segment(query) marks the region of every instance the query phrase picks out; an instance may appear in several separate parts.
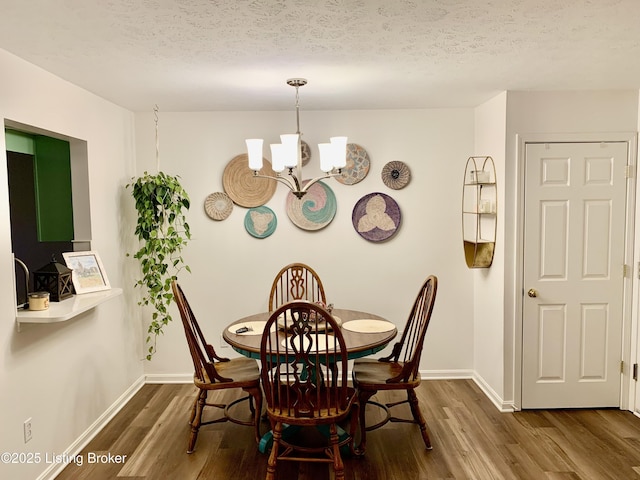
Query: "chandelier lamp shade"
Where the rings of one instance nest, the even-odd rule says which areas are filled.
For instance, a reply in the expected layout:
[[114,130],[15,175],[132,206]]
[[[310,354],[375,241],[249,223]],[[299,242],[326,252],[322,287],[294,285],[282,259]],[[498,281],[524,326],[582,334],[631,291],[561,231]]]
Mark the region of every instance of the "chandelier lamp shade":
[[263,139],[246,139],[249,168],[254,171],[254,176],[278,181],[285,184],[297,198],[302,198],[313,184],[325,178],[341,175],[341,171],[346,165],[346,154],[347,136],[330,137],[330,143],[322,143],[318,144],[320,160],[320,170],[325,174],[305,182],[302,178],[302,144],[299,117],[299,88],[307,84],[307,80],[302,78],[293,78],[286,81],[288,85],[295,87],[296,91],[296,133],[280,135],[281,143],[270,144],[272,169],[276,173],[276,177],[258,174],[263,166]]

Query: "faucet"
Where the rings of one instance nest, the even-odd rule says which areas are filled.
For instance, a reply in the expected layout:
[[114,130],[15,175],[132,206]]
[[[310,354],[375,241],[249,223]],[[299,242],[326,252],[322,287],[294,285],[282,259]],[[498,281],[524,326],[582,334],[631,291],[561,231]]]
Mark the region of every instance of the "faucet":
[[14,255],[14,258],[15,262],[19,264],[21,266],[25,273],[25,284],[26,302],[21,306],[26,309],[28,308],[29,294],[29,280],[30,276],[29,271],[25,263],[16,257]]

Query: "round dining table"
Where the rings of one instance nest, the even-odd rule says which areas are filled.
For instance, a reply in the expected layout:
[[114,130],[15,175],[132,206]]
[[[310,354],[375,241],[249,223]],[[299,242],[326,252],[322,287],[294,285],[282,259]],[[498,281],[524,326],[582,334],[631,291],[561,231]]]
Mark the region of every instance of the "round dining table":
[[[385,348],[397,335],[397,328],[392,323],[380,316],[375,314],[354,310],[336,308],[331,311],[333,317],[341,324],[341,330],[348,352],[348,359],[358,358],[374,354]],[[238,319],[224,329],[223,338],[232,348],[246,357],[260,359],[260,344],[264,327],[272,312],[263,312]],[[284,339],[287,334],[280,329],[277,334]],[[242,332],[246,326],[249,330]],[[239,329],[241,333],[236,333]]]
[[[360,311],[345,309],[333,309],[331,313],[335,320],[339,323],[348,352],[348,358],[353,359],[374,354],[385,348],[397,334],[397,329],[394,324],[378,315]],[[263,312],[238,319],[224,329],[223,338],[232,348],[246,357],[260,359],[260,346],[263,332],[272,312]],[[270,431],[264,434],[258,446],[260,453],[266,453],[272,445],[274,434]],[[282,328],[272,330],[272,334],[279,336],[278,342],[286,339],[286,333]],[[290,426],[284,434],[288,435],[298,430]],[[340,429],[339,433],[342,437],[344,433]]]

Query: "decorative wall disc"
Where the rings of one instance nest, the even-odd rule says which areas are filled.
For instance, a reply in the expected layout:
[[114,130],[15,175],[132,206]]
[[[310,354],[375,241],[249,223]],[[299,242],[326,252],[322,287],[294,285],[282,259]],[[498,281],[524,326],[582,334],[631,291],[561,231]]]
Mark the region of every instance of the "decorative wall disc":
[[382,170],[381,176],[384,183],[389,188],[398,190],[404,188],[409,183],[411,176],[409,168],[404,162],[398,161],[391,161],[384,166]]
[[[240,206],[249,208],[259,206],[268,202],[272,197],[276,190],[277,182],[269,179],[254,177],[253,171],[249,169],[247,154],[240,154],[233,158],[226,166],[223,175],[223,184],[224,190],[234,203]],[[275,177],[275,175],[268,160],[263,159],[263,168],[258,172],[262,175],[267,175]]]
[[229,196],[222,192],[216,192],[207,196],[204,204],[205,212],[211,219],[220,221],[226,219],[232,211],[233,207],[233,203]]
[[275,231],[277,224],[277,219],[275,213],[268,207],[264,206],[260,206],[255,208],[252,208],[246,213],[244,222],[246,231],[254,237],[261,239],[270,236]]
[[[299,200],[293,193],[289,192],[286,199],[286,207],[288,216],[295,225],[304,230],[320,230],[332,222],[337,210],[337,205],[335,195],[331,188],[323,182],[319,181],[310,187],[306,194]],[[303,181],[303,186],[309,181]]]
[[311,158],[311,151],[310,147],[305,141],[301,141],[301,152],[302,164],[303,166],[307,165]]
[[352,213],[352,223],[357,233],[365,239],[374,242],[379,242],[384,241],[392,237],[399,228],[401,220],[401,212],[397,203],[389,196],[383,193],[377,192],[363,196],[356,204]]
[[342,175],[336,176],[336,180],[342,184],[351,185],[358,183],[366,177],[370,168],[370,162],[368,154],[365,149],[358,145],[350,142],[347,146],[346,167],[342,169]]

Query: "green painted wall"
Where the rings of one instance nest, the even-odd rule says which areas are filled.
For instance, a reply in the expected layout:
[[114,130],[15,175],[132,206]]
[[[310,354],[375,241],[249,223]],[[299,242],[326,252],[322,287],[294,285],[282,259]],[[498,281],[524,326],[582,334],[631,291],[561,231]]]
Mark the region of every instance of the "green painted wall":
[[32,135],[22,132],[6,130],[5,135],[7,151],[11,151],[33,155],[34,161],[34,177],[38,242],[53,242],[70,241],[74,238],[70,155],[69,142],[41,135]]

